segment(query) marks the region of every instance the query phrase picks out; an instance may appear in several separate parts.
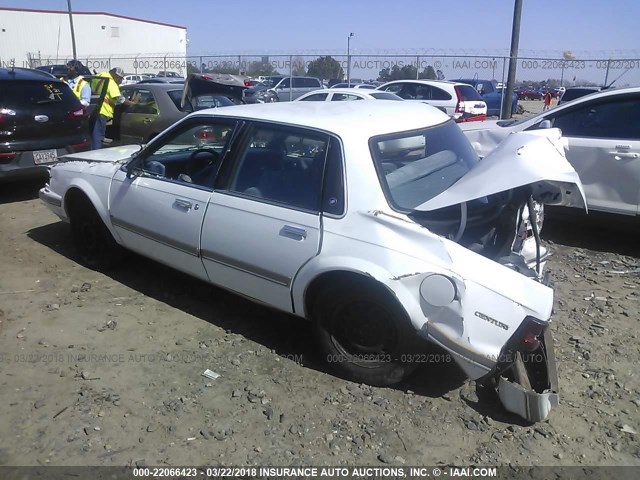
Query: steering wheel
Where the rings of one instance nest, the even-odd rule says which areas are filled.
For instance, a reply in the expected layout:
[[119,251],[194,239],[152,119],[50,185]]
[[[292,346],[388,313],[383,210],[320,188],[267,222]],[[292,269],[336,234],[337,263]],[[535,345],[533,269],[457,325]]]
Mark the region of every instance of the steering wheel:
[[[187,174],[191,175],[201,169],[217,161],[220,156],[218,152],[210,148],[200,148],[193,151],[190,155],[187,161]],[[212,157],[209,161],[203,164],[198,164],[196,161],[196,156],[202,153],[206,153],[211,155]]]

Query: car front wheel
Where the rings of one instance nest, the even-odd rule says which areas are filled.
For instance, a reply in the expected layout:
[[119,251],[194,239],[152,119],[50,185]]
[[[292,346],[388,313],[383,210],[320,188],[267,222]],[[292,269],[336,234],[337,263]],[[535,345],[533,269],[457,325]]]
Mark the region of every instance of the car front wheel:
[[410,345],[416,340],[405,314],[399,305],[385,295],[379,288],[356,284],[356,285],[337,285],[324,290],[317,298],[313,310],[314,330],[327,362],[335,372],[356,382],[379,386],[387,386],[399,383],[410,375],[418,365],[407,360],[411,358],[408,353],[413,350]]
[[84,201],[76,202],[70,213],[71,232],[75,246],[79,253],[82,263],[91,268],[104,269],[108,270],[116,267],[122,259],[123,251],[113,238],[110,232],[89,200],[85,199]]

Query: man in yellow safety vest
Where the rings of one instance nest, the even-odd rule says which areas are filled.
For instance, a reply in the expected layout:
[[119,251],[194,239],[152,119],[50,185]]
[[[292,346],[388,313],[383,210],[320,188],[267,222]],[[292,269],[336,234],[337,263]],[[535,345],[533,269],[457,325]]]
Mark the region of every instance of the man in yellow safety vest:
[[68,75],[66,82],[72,90],[75,95],[80,101],[84,108],[85,107],[89,106],[91,99],[91,89],[90,85],[79,73],[83,67],[81,62],[77,60],[71,60],[66,64]]
[[117,105],[124,104],[134,104],[135,102],[127,101],[122,95],[119,86],[125,75],[123,69],[119,67],[115,67],[108,71],[98,74],[97,77],[102,77],[107,79],[108,84],[106,94],[103,101],[92,132],[91,139],[92,149],[98,149],[102,148],[102,143],[105,135],[107,122],[113,118],[114,114],[114,109]]

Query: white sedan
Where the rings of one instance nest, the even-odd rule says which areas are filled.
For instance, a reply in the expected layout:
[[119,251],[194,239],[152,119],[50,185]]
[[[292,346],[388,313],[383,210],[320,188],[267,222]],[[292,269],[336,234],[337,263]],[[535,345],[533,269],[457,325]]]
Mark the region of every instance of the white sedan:
[[408,102],[334,102],[321,106],[304,101],[272,105],[245,105],[195,112],[166,130],[145,146],[125,146],[66,156],[50,169],[50,181],[39,193],[46,205],[69,225],[82,260],[92,267],[114,267],[125,248],[269,306],[311,321],[322,349],[335,371],[355,381],[387,386],[402,381],[422,362],[427,340],[447,350],[470,378],[494,384],[505,407],[531,421],[543,420],[557,401],[557,381],[549,326],[554,292],[541,281],[543,260],[536,228],[524,222],[523,209],[534,200],[556,203],[581,203],[579,179],[557,147],[558,130],[515,135],[481,162],[458,127],[445,113],[427,105]]
[[341,101],[364,100],[385,100],[402,101],[402,98],[393,93],[374,90],[347,88],[330,88],[332,89],[317,90],[307,93],[294,101]]

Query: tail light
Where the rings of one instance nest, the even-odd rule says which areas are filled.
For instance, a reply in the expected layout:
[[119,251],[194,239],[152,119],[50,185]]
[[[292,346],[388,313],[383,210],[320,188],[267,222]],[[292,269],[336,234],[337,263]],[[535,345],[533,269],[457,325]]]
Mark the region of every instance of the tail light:
[[83,141],[85,142],[74,144],[70,144],[68,147],[73,150],[75,151],[76,150],[83,149],[91,145],[89,141]]
[[6,164],[10,162],[15,158],[16,154],[15,152],[2,152],[4,153],[0,153],[0,164]]
[[251,81],[246,79],[244,81],[244,86],[247,87],[251,87]]
[[539,323],[532,317],[526,317],[524,327],[518,341],[517,349],[523,352],[532,352],[536,350],[540,347],[540,338],[544,332],[545,325]]
[[454,86],[454,89],[456,94],[457,100],[456,102],[455,113],[463,113],[465,112],[464,105],[464,98],[458,86]]
[[214,79],[211,76],[204,74],[199,77],[203,80],[208,80],[210,81]]
[[1,124],[7,121],[8,117],[17,115],[15,114],[17,113],[13,110],[4,108],[0,108],[0,124]]
[[82,118],[86,116],[86,112],[84,108],[80,108],[78,109],[72,110],[68,112],[68,117],[71,118]]

